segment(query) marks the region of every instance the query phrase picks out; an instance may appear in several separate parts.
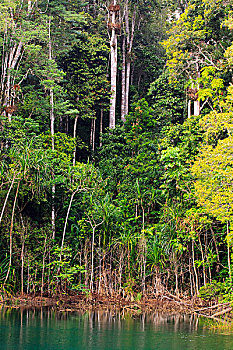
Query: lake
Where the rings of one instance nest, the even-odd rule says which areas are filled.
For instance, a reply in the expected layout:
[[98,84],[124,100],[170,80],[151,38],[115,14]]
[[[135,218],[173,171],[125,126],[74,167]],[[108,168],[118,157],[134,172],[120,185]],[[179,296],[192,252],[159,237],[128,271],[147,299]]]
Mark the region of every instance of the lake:
[[1,308],[0,313],[0,350],[82,350],[86,349],[93,350],[129,349],[148,350],[152,349],[157,350],[209,350],[233,350],[233,333],[226,331],[217,331],[209,329],[205,324],[204,319],[199,319],[195,316],[183,315],[173,316],[154,312],[140,315],[131,316],[125,312],[117,313],[110,311],[80,312],[57,312],[48,308],[34,309],[19,309]]

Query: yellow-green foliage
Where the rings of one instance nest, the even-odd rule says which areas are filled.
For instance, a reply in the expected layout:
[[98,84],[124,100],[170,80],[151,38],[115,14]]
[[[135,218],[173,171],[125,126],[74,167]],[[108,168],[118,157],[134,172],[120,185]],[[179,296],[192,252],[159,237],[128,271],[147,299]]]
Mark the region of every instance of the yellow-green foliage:
[[207,142],[216,137],[222,132],[227,133],[228,136],[232,136],[233,126],[233,113],[232,109],[233,105],[233,85],[231,84],[227,90],[227,95],[223,99],[219,101],[219,106],[221,113],[216,110],[214,110],[208,114],[203,117],[200,121],[201,127],[205,130],[205,134]]
[[224,26],[225,25],[230,29],[232,30],[233,28],[233,12],[231,11],[230,10],[228,17],[228,19],[224,22]]
[[201,57],[198,47],[204,43],[208,30],[206,23],[210,15],[213,15],[213,10],[218,6],[217,3],[221,3],[222,0],[213,1],[213,7],[209,6],[209,1],[202,0],[200,6],[203,10],[202,14],[197,14],[197,6],[194,4],[190,4],[185,11],[176,22],[168,33],[168,39],[162,42],[162,44],[166,50],[167,56],[168,57],[167,64],[170,74],[174,77],[182,70],[189,74],[192,69],[196,70],[196,58],[200,56],[203,62],[204,57]]
[[[233,64],[233,42],[232,45],[227,48],[224,54],[224,55],[226,58],[229,65],[232,66]],[[226,26],[231,30],[233,29],[233,12],[230,12],[228,16],[228,19],[222,24]]]
[[[233,28],[233,23],[232,14],[229,15],[227,20],[224,21],[224,16],[223,12],[227,5],[225,0],[201,0],[201,1],[189,3],[185,11],[173,25],[168,34],[168,39],[163,41],[162,44],[166,51],[167,57],[167,67],[172,81],[181,74],[184,75],[189,79],[189,84],[193,87],[197,87],[202,86],[206,79],[202,73],[203,81],[200,78],[200,69],[204,67],[212,67],[217,71],[211,82],[202,92],[202,96],[198,96],[202,100],[213,97],[213,92],[218,92],[224,87],[222,79],[218,75],[219,71],[223,69],[223,65],[232,64],[232,56],[233,49],[231,45],[224,54],[225,50],[223,46],[213,46],[209,45],[209,40],[210,36],[215,36],[216,30],[219,35],[225,36],[224,27]],[[223,41],[227,42],[225,37]]]
[[0,32],[6,28],[9,24],[11,21],[13,24],[13,13],[16,7],[18,2],[15,0],[1,0],[0,5]]
[[223,140],[219,141],[216,147],[206,145],[202,149],[201,154],[195,162],[192,168],[192,172],[196,179],[194,186],[195,186],[195,191],[199,204],[205,208],[206,212],[214,216],[222,222],[232,221],[233,215],[233,137],[231,136]]

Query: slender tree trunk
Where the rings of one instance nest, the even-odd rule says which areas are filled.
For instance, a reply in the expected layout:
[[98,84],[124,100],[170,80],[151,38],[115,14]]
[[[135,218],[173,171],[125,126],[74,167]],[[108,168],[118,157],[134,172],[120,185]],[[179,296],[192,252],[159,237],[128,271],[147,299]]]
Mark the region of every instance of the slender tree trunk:
[[42,264],[42,273],[41,288],[41,297],[43,296],[44,288],[44,277],[45,265],[46,249],[47,236],[45,236],[44,247],[43,259]]
[[90,146],[92,150],[93,140],[93,130],[94,126],[93,123],[93,119],[91,119],[91,123],[90,138]]
[[[51,88],[49,89],[50,95],[50,123],[52,147],[52,151],[54,151],[55,147],[54,140],[54,132],[55,134],[54,127],[55,123],[54,108],[54,97],[53,88]],[[52,199],[51,218],[52,234],[52,238],[55,239],[55,196],[56,188],[54,183],[52,186]],[[49,18],[49,59],[51,62],[52,58],[52,51],[51,32],[51,18]]]
[[119,293],[121,293],[122,289],[122,272],[123,268],[122,263],[124,254],[124,250],[122,248],[121,250],[119,264]]
[[[194,102],[194,116],[196,116],[200,115],[200,100],[198,100],[198,95],[199,87],[199,83],[197,86],[197,93],[196,100]],[[197,76],[200,77],[200,75],[199,66],[197,62],[196,66]]]
[[21,244],[22,242],[21,249],[21,295],[23,295],[24,291],[24,253],[26,237],[26,230],[23,219],[22,213],[20,211],[20,217],[22,225],[23,231],[23,233],[21,233]]
[[98,276],[99,281],[98,290],[98,294],[102,294],[102,259],[101,244],[101,238],[99,235],[99,278]]
[[92,229],[92,233],[91,250],[91,268],[90,285],[90,289],[93,293],[93,289],[94,273],[94,248],[95,236],[95,232],[98,226],[99,226],[103,223],[103,219],[101,222],[97,223],[95,221],[93,218],[93,217],[88,216],[88,221]]
[[192,117],[191,116],[191,105],[192,101],[190,100],[188,100],[188,118]]
[[[76,115],[74,122],[73,137],[75,139],[76,139],[77,129],[78,115]],[[73,155],[73,166],[75,166],[76,160],[76,155],[77,147],[75,142],[75,145]]]
[[214,232],[212,226],[210,226],[210,230],[212,235],[215,247],[217,258],[217,272],[219,272],[220,266],[220,260],[218,247],[216,237]]
[[92,150],[94,153],[95,147],[95,140],[96,126],[96,119],[93,119],[93,129],[92,144]]
[[84,248],[84,260],[85,276],[85,287],[88,287],[88,274],[89,276],[88,271],[88,248],[87,243],[89,243],[89,242],[86,238]]
[[8,121],[11,122],[11,118],[14,108],[14,96],[13,92],[14,70],[15,69],[17,64],[20,60],[21,55],[22,55],[23,44],[21,41],[17,44],[15,44],[7,50],[9,51],[7,53],[5,50],[5,60],[3,57],[2,65],[3,71],[2,69],[1,80],[1,94],[2,104],[5,108],[3,114],[4,114],[8,117]]
[[[64,245],[64,243],[65,237],[67,224],[68,222],[69,215],[73,200],[73,199],[75,195],[80,189],[79,187],[72,193],[69,204],[67,211],[65,222],[63,230],[63,232],[61,246],[61,253]],[[60,256],[60,262],[61,260],[61,254]]]
[[130,72],[131,66],[130,57],[126,58],[128,59],[127,63],[126,67],[127,65],[126,74],[126,86],[125,103],[125,115],[128,115],[129,109],[129,99],[130,83]]
[[[15,109],[15,92],[14,84],[16,76],[17,71],[18,71],[23,54],[23,42],[25,38],[21,25],[20,20],[18,24],[14,18],[12,7],[11,10],[11,18],[9,22],[11,22],[11,28],[8,28],[7,22],[4,30],[3,41],[2,59],[1,82],[0,101],[0,105],[4,105],[3,115],[6,115],[8,117],[8,121],[11,122],[12,113]],[[27,18],[31,15],[33,7],[31,0],[27,0]],[[21,30],[21,38],[15,38]],[[16,33],[18,28],[19,32]]]
[[201,101],[197,100],[195,101],[194,102],[194,116],[196,116],[200,115],[200,102]]
[[[116,24],[116,11],[112,11],[111,20],[111,37],[110,46],[111,66],[111,91],[112,95],[110,101],[109,127],[110,129],[114,129],[115,128],[116,116],[116,100],[117,80],[117,45]],[[115,7],[117,3],[116,0],[113,0],[113,4]]]
[[31,12],[32,8],[32,4],[31,0],[28,0],[28,16]]
[[14,216],[16,204],[20,183],[20,181],[19,180],[17,187],[14,200],[12,211],[11,221],[10,230],[9,237],[10,235],[10,242],[9,259],[9,265],[7,273],[4,282],[4,286],[7,281],[9,276],[10,270],[12,263],[12,238],[13,228]]
[[93,293],[93,288],[94,272],[94,245],[95,235],[95,231],[96,227],[94,225],[92,228],[92,236],[91,253],[91,268],[90,285],[90,289]]
[[5,209],[8,199],[9,196],[12,189],[13,185],[15,181],[16,176],[15,174],[12,180],[11,184],[9,188],[6,196],[5,199],[3,206],[1,211],[0,222],[1,223]]
[[229,242],[229,221],[227,221],[227,244],[228,260],[228,265],[229,277],[231,283],[232,281],[231,265],[230,245]]
[[144,295],[146,288],[146,283],[145,285],[146,277],[146,241],[145,234],[143,233],[140,241],[141,247],[141,276],[142,292]]
[[201,239],[199,234],[198,237],[198,238],[200,246],[201,255],[203,263],[203,277],[204,281],[203,281],[204,283],[204,287],[206,284],[206,274],[205,263],[205,259],[204,252],[202,246],[202,244]]
[[126,81],[126,53],[125,36],[123,36],[122,47],[122,84],[121,101],[121,119],[124,123],[125,121],[125,99],[126,85],[125,87]]
[[145,228],[145,210],[141,199],[142,217],[142,232],[143,232],[141,241],[142,245],[142,292],[145,293],[146,285],[145,286],[146,274],[146,240],[144,232]]
[[23,46],[23,44],[21,41],[17,44],[14,44],[9,50],[9,54],[7,54],[6,59],[7,60],[6,69],[3,76],[4,78],[5,76],[6,86],[5,94],[6,100],[4,101],[9,102],[10,97],[10,93],[11,77],[11,70],[15,69],[17,63],[20,57]]
[[199,289],[198,276],[196,267],[195,262],[195,257],[194,244],[194,240],[192,240],[192,258],[193,268],[195,276],[196,284],[196,294],[198,294]]
[[136,17],[136,5],[134,8],[131,25],[131,32],[130,34],[129,21],[129,17],[128,0],[127,0],[125,6],[125,20],[127,44],[126,65],[126,73],[125,94],[125,115],[129,114],[128,113],[129,107],[129,98],[130,78],[131,65],[132,55],[132,51],[134,36]]
[[23,288],[24,284],[24,253],[25,241],[24,238],[22,243],[21,250],[21,295],[23,295],[24,291],[24,286]]
[[190,293],[192,297],[194,293],[193,294],[193,289],[192,276],[192,272],[191,261],[191,257],[189,257],[189,270],[190,284]]
[[26,291],[28,295],[29,293],[30,279],[30,269],[29,258],[28,258],[27,273],[27,290]]
[[101,108],[100,115],[100,147],[102,147],[102,142],[103,128],[103,108]]
[[174,256],[175,266],[174,265],[175,279],[175,293],[178,297],[179,295],[179,286],[178,271],[178,265],[177,258],[178,257]]

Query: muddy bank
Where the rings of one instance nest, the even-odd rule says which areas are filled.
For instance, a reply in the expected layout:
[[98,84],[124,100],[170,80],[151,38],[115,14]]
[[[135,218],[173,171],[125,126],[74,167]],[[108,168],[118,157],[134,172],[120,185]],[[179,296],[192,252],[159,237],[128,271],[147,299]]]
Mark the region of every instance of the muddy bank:
[[52,307],[58,311],[71,311],[88,310],[111,309],[117,311],[126,311],[138,314],[142,312],[148,312],[152,311],[172,313],[180,313],[187,314],[204,305],[200,299],[186,300],[182,300],[176,297],[172,298],[167,296],[161,296],[156,298],[150,297],[143,298],[139,301],[132,299],[128,300],[119,296],[110,296],[94,294],[85,295],[81,293],[76,295],[57,295],[53,297],[45,297],[24,295],[8,297],[0,301],[1,305],[17,308],[22,307],[28,308],[33,307],[41,307],[43,306]]

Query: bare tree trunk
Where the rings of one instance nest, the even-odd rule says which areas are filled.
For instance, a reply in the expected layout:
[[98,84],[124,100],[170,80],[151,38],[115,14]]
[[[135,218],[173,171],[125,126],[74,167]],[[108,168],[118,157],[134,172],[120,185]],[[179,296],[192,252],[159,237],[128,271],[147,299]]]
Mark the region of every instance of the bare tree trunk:
[[28,16],[31,12],[32,8],[32,4],[31,0],[28,0]]
[[[50,119],[51,125],[50,123],[51,132],[52,150],[53,152],[55,148],[54,139],[54,126],[55,122],[54,111],[54,98],[53,89],[51,88],[49,89],[50,93]],[[52,234],[52,238],[55,239],[55,196],[56,188],[54,183],[52,186],[52,199],[51,218]],[[52,58],[52,51],[51,32],[51,18],[49,18],[49,59],[51,62]]]
[[[194,116],[196,116],[200,115],[200,100],[198,100],[198,93],[200,86],[199,88],[199,83],[197,86],[197,93],[196,100],[194,102]],[[197,76],[200,77],[200,75],[199,66],[197,62],[196,66]]]
[[178,267],[177,256],[176,258],[175,253],[172,254],[174,254],[173,257],[174,261],[174,265],[175,281],[175,293],[178,297],[179,295],[179,284],[178,271]]
[[24,279],[24,254],[25,240],[23,239],[21,250],[21,295],[23,295],[24,291],[23,285]]
[[203,272],[204,286],[206,286],[206,274],[205,263],[205,259],[204,252],[202,247],[202,243],[201,240],[200,235],[198,235],[198,239],[199,241],[201,254],[203,263]]
[[[0,101],[0,105],[4,106],[3,115],[8,116],[8,121],[11,122],[11,118],[13,113],[15,109],[15,103],[16,93],[15,84],[16,72],[18,71],[23,54],[23,45],[25,38],[24,32],[21,21],[15,21],[14,15],[19,15],[21,8],[19,8],[18,13],[14,14],[12,9],[10,6],[11,12],[10,17],[10,21],[6,21],[6,25],[4,29],[3,42],[2,59],[1,82]],[[27,0],[27,18],[31,15],[33,7],[36,3],[35,1],[33,5],[31,0]],[[8,22],[11,26],[11,29],[8,28]],[[20,36],[16,39],[17,35],[22,35]],[[20,30],[17,33],[16,29]],[[22,0],[20,6],[22,7]],[[30,41],[30,37],[28,40]]]
[[93,129],[92,144],[92,150],[94,153],[95,147],[95,137],[96,123],[96,119],[93,119]]
[[90,146],[92,149],[93,141],[93,130],[94,126],[93,123],[93,119],[91,119],[91,123],[90,138]]
[[101,251],[101,238],[99,235],[99,275],[98,277],[99,281],[98,290],[98,294],[102,294],[102,261],[103,255],[102,257],[103,253]]
[[195,276],[196,284],[196,294],[198,294],[199,288],[198,277],[195,263],[195,259],[194,244],[194,240],[192,240],[192,258],[193,268]]
[[91,268],[90,285],[90,289],[93,293],[93,289],[94,273],[94,250],[95,234],[96,228],[101,225],[104,221],[103,219],[100,223],[96,223],[93,217],[88,215],[88,221],[92,229],[92,233],[91,250]]
[[140,240],[141,250],[141,276],[142,292],[144,295],[146,288],[146,283],[145,285],[146,279],[146,240],[144,232]]
[[102,147],[102,141],[103,127],[103,108],[101,108],[100,114],[101,112],[100,117],[100,147]]
[[9,196],[12,189],[13,185],[15,181],[16,176],[15,174],[12,180],[11,184],[9,188],[6,196],[5,199],[1,212],[0,219],[0,223],[1,223],[5,209],[8,199]]
[[[54,112],[54,97],[53,90],[54,89],[50,88],[50,126],[51,130],[52,144],[52,150],[54,150],[54,125],[55,121]],[[51,42],[50,40],[49,49],[49,58],[50,60],[52,59],[51,52],[52,54],[51,47]]]
[[7,273],[4,282],[4,286],[9,276],[10,270],[12,263],[12,236],[13,228],[14,216],[16,204],[19,188],[20,182],[19,180],[17,187],[14,200],[12,211],[11,221],[10,230],[9,237],[10,235],[10,249],[9,254],[10,252],[9,261],[9,265]]
[[126,67],[127,65],[126,74],[126,86],[125,103],[125,115],[128,115],[129,107],[129,99],[130,83],[130,74],[131,64],[130,59],[129,57],[127,63]]
[[125,102],[126,82],[126,53],[125,36],[123,36],[122,49],[122,84],[121,101],[121,119],[124,123],[125,121]]
[[[77,114],[74,121],[73,137],[75,140],[76,138],[77,128],[78,116]],[[75,143],[75,146],[73,154],[73,166],[75,166],[76,160],[76,155],[77,147]]]
[[229,277],[231,283],[232,281],[231,265],[230,245],[229,242],[229,221],[227,221],[227,244],[228,260],[228,265]]
[[92,226],[92,236],[91,253],[91,268],[90,285],[90,289],[93,293],[93,288],[94,272],[94,248],[95,232],[96,226]]
[[125,18],[126,31],[127,45],[127,49],[126,62],[127,60],[126,67],[126,79],[125,88],[126,86],[125,95],[125,115],[129,114],[128,113],[129,107],[129,97],[130,77],[131,64],[132,56],[132,49],[134,36],[136,17],[136,5],[134,8],[131,25],[131,32],[130,34],[129,23],[129,17],[128,0],[126,1]]
[[210,230],[212,235],[215,247],[217,258],[217,272],[219,272],[220,266],[220,260],[218,247],[216,237],[214,232],[212,226],[210,226]]
[[28,256],[28,260],[27,273],[27,290],[26,291],[28,295],[29,293],[30,279],[30,269],[29,258]]
[[192,101],[190,100],[188,100],[188,118],[192,117],[191,116],[191,105]]
[[[70,211],[73,200],[73,199],[75,195],[80,189],[80,187],[78,187],[71,195],[70,201],[67,211],[65,222],[63,230],[63,232],[61,246],[61,253],[64,245],[64,244],[66,229],[68,221]],[[60,262],[61,260],[61,254],[60,256]]]
[[11,117],[14,110],[14,99],[15,97],[13,93],[13,87],[14,76],[14,72],[13,72],[16,67],[17,64],[20,60],[21,55],[22,55],[23,44],[21,41],[17,44],[15,44],[9,49],[9,53],[5,52],[5,57],[4,62],[2,65],[3,71],[2,69],[1,80],[1,94],[2,104],[5,108],[4,110],[4,114],[8,117],[8,121],[11,122]]
[[88,248],[87,243],[89,243],[89,240],[88,242],[86,238],[84,248],[84,261],[85,277],[85,283],[84,281],[85,287],[88,287]]
[[42,265],[42,274],[41,289],[41,297],[43,296],[44,286],[44,278],[45,264],[46,248],[47,235],[46,237],[45,235],[44,248],[43,258]]
[[[115,128],[116,116],[116,104],[117,74],[117,45],[116,24],[116,11],[114,10],[112,11],[111,20],[111,38],[110,45],[111,65],[111,91],[112,95],[110,99],[110,107],[109,122],[109,126],[110,130]],[[113,0],[113,5],[116,6],[116,0]]]
[[194,102],[194,116],[196,116],[200,115],[200,102],[201,101],[197,100],[195,101]]
[[119,264],[119,293],[121,293],[122,289],[122,276],[123,268],[122,263],[123,259],[124,251],[122,248],[121,250]]
[[192,297],[194,293],[193,294],[193,289],[192,276],[191,261],[191,257],[189,257],[189,270],[190,284],[190,293]]
[[21,233],[21,244],[22,242],[21,251],[21,295],[23,295],[24,291],[24,252],[26,236],[26,230],[23,219],[22,213],[20,211],[20,217],[22,225],[23,231],[23,233]]

